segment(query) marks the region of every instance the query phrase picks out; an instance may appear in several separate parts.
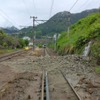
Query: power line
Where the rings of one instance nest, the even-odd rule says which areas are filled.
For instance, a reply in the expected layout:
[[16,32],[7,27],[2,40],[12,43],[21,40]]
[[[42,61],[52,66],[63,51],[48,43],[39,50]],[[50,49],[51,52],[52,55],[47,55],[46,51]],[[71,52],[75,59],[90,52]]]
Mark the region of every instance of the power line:
[[76,0],[76,1],[69,10],[68,17],[68,39],[70,35],[70,26],[71,22],[70,11],[72,10],[79,0]]
[[100,9],[100,0],[98,0],[99,6]]
[[72,6],[69,11],[70,12],[72,10],[79,0],[76,0],[76,1]]
[[25,6],[26,10],[28,13],[29,16],[30,14],[30,13],[26,4],[25,0],[22,0]]
[[90,0],[87,1],[87,0],[77,9],[81,9],[82,7],[86,7],[90,4],[89,3]]
[[12,25],[13,23],[9,20],[0,12],[2,17],[6,20],[10,22]]
[[[14,24],[16,24],[18,28],[19,25],[12,19],[1,9],[0,10],[1,14],[3,14],[2,17],[9,21],[14,27],[15,25]],[[15,23],[13,23],[13,22],[14,22]]]
[[31,0],[33,1],[33,8],[36,14],[37,14],[37,12],[35,4],[35,0]]
[[49,18],[50,18],[52,13],[54,2],[54,0],[52,0],[50,11],[50,13]]

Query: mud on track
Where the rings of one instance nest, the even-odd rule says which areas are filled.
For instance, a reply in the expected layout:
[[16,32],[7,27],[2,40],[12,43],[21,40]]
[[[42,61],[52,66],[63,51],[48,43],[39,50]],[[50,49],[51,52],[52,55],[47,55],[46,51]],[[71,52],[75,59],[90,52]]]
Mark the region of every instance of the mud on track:
[[41,79],[42,73],[37,73],[26,72],[18,74],[17,74],[14,79],[5,84],[0,90],[0,100],[38,100],[40,98],[41,92],[40,86],[41,84]]
[[[51,50],[47,52],[48,54],[49,52],[50,56],[46,55],[44,57],[44,50],[42,49],[37,48],[34,52],[32,51],[20,55],[6,61],[0,62],[0,100],[39,100],[40,95],[41,91],[40,87],[41,79],[41,72],[43,68],[47,71],[48,71],[49,84],[50,90],[49,88],[51,94],[50,95],[51,99],[58,100],[58,96],[59,98],[59,100],[64,100],[60,97],[62,97],[66,100],[66,93],[67,95],[68,93],[67,98],[71,96],[71,94],[66,90],[67,88],[65,82],[59,72],[59,69],[62,70],[66,77],[69,81],[73,85],[75,89],[83,100],[100,100],[100,74],[96,74],[95,71],[95,65],[96,67],[98,66],[93,63],[92,59],[88,58],[89,57],[84,58],[83,56],[74,55],[58,56],[54,55]],[[2,87],[3,83],[4,85],[6,82],[7,84]],[[34,75],[38,73],[38,77],[37,75]],[[71,100],[75,100],[74,98]],[[63,93],[60,95],[58,94]],[[37,81],[35,80],[36,78],[37,80]]]

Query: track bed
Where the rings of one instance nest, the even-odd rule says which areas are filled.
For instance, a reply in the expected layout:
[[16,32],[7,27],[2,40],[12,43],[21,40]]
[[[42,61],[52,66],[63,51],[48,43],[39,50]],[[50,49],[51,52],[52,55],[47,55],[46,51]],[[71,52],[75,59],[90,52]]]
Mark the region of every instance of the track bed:
[[17,74],[15,78],[7,83],[3,86],[2,87],[0,90],[0,100],[39,100],[39,99],[41,96],[41,79],[42,73],[34,73],[24,72],[26,73]]
[[60,72],[59,71],[57,75],[57,72],[56,75],[49,74],[49,80],[50,88],[49,86],[50,90],[50,96],[51,100],[79,100],[76,96],[74,92],[73,92],[71,88],[64,78]]

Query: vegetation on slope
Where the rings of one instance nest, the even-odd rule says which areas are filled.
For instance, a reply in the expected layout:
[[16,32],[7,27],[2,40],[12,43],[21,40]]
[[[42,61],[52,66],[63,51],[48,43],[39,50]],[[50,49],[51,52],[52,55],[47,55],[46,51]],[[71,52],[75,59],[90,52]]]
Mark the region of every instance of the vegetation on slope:
[[0,49],[4,48],[9,49],[18,48],[22,48],[27,45],[28,45],[27,40],[20,39],[12,37],[13,36],[8,35],[2,31],[0,29]]
[[100,73],[100,66],[99,66],[97,67],[96,68],[96,73]]
[[[47,36],[45,35],[52,36],[56,33],[60,33],[66,31],[68,26],[68,22],[67,24],[68,20],[68,18],[69,12],[65,11],[64,12],[60,12],[56,14],[52,17],[46,22],[42,24],[39,24],[39,25],[35,27],[35,33],[37,38],[41,38],[43,36]],[[80,13],[75,13],[77,14],[70,13],[71,21],[72,24],[76,23],[76,22],[82,18],[83,18],[90,14],[99,11],[97,9],[93,9],[91,10],[87,10]],[[22,37],[26,35],[30,37],[33,37],[33,33],[32,29],[33,31],[32,27],[27,27],[29,28],[25,28],[21,30],[20,30],[19,34],[21,38]]]
[[69,38],[68,36],[68,32],[63,32],[57,42],[57,49],[58,53],[64,55],[62,54],[67,54],[69,53],[74,54],[72,53],[82,54],[85,46],[87,45],[89,41],[92,41],[91,54],[92,55],[98,58],[99,60],[100,56],[100,13],[97,13],[90,15],[87,17],[82,19],[75,24],[71,26]]

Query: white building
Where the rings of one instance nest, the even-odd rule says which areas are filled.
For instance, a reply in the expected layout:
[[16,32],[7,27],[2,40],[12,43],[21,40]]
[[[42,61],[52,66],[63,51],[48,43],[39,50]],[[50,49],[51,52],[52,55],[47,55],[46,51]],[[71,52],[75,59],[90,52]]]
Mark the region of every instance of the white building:
[[25,40],[26,40],[30,41],[31,40],[30,37],[26,36],[22,38]]

